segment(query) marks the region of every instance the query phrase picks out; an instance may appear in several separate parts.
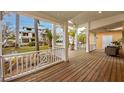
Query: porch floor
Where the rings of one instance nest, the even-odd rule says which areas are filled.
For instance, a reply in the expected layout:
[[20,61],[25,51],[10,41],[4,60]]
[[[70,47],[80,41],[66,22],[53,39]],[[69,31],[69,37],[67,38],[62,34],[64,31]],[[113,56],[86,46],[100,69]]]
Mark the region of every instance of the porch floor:
[[29,81],[36,82],[56,82],[62,81],[65,82],[82,82],[80,81],[89,82],[107,82],[124,81],[124,58],[118,57],[113,57],[105,55],[104,51],[98,50],[92,51],[94,52],[86,53],[82,50],[77,50],[79,51],[71,51],[69,56],[70,60],[69,62],[63,62],[61,63],[38,72],[25,76],[18,79],[12,81],[21,82],[31,82]]

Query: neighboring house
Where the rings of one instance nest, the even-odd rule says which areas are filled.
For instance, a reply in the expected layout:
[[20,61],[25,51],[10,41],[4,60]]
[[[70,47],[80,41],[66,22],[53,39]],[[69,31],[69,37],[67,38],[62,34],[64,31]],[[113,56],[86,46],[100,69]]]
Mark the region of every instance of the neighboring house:
[[63,31],[59,30],[60,31],[56,31],[56,36],[59,36],[59,39],[58,37],[56,41],[60,41],[63,42]]
[[62,29],[61,28],[57,28],[55,34],[57,34],[55,35],[59,37],[56,38],[56,45],[63,45],[63,34],[64,34]]
[[[35,32],[33,27],[23,27],[23,29],[19,31],[19,41],[20,45],[26,45],[30,42],[35,41]],[[44,38],[45,33],[45,29],[38,28],[38,30],[39,42],[43,42],[47,40]]]

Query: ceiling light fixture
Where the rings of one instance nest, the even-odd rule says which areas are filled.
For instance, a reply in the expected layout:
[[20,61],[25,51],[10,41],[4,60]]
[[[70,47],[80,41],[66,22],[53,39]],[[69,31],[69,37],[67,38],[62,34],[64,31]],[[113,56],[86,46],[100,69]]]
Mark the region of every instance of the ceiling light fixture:
[[68,23],[72,24],[74,23],[70,20],[69,19]]
[[84,31],[86,28],[87,27],[82,27],[77,30],[81,31]]
[[98,11],[99,14],[103,13],[101,12],[103,11]]
[[113,31],[119,30],[123,30],[123,27],[119,27],[112,29],[107,29]]

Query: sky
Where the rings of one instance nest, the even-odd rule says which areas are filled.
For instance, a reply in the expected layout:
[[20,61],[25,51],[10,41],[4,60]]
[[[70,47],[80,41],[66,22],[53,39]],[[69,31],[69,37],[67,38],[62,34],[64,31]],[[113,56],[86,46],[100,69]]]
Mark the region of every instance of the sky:
[[[25,16],[22,16],[21,14],[20,19],[20,29],[21,29],[25,26],[34,26],[34,22],[33,18]],[[16,16],[13,12],[13,14],[7,15],[4,16],[4,19],[5,23],[10,25],[10,27],[14,29],[15,28],[16,20]],[[44,28],[46,28],[51,29],[52,25],[52,24],[44,21],[40,21],[41,26]]]

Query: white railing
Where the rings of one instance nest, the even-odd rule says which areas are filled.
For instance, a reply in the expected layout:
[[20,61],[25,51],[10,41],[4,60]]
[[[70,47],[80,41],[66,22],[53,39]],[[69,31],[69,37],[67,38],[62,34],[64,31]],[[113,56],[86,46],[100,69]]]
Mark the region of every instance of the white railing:
[[90,44],[90,51],[92,51],[96,49],[96,44]]
[[[2,65],[1,64],[2,69],[2,75],[1,73],[2,80],[7,81],[15,79],[20,77],[34,72],[45,68],[52,65],[56,64],[63,61],[63,56],[64,48],[56,48],[54,49],[50,49],[46,51],[42,52],[44,51],[39,51],[24,53],[20,53],[8,55],[3,55],[2,58],[2,63],[1,61]],[[3,68],[2,66],[4,66]]]
[[86,49],[86,44],[79,44],[78,47],[78,49]]

